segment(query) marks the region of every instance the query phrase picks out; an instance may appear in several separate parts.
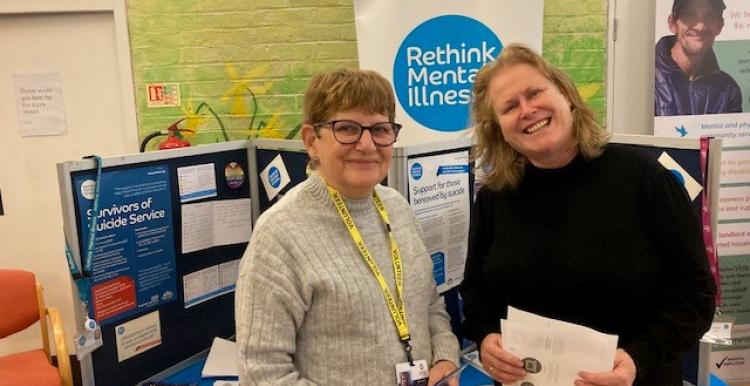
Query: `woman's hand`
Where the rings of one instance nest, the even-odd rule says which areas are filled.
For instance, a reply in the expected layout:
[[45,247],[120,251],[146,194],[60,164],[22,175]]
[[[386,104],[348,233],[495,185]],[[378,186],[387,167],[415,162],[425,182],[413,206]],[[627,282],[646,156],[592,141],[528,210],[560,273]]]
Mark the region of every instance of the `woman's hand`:
[[497,333],[491,333],[486,336],[481,343],[480,350],[480,360],[484,368],[492,378],[503,383],[511,383],[519,380],[526,375],[522,361],[518,358],[503,350],[502,345],[502,335]]
[[628,353],[621,349],[618,349],[615,357],[614,369],[610,372],[602,373],[595,373],[583,372],[579,373],[580,379],[575,381],[575,386],[632,386],[636,375],[636,367],[634,362]]
[[[457,368],[455,364],[449,361],[445,360],[439,360],[429,371],[429,375],[428,386],[432,386],[439,380],[449,373]],[[448,385],[453,386],[459,386],[458,377],[453,377],[453,379],[449,380]]]

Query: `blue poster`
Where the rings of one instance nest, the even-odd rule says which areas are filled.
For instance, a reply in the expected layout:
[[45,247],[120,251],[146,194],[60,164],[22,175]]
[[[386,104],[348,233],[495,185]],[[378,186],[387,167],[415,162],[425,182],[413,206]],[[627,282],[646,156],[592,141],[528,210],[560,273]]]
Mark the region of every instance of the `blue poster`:
[[[102,325],[147,311],[176,298],[176,272],[169,175],[167,165],[157,165],[138,168],[102,172],[98,212],[96,216],[96,238],[92,268],[90,301],[94,317]],[[95,173],[76,176],[74,180],[79,213],[82,240],[87,240],[94,197]]]

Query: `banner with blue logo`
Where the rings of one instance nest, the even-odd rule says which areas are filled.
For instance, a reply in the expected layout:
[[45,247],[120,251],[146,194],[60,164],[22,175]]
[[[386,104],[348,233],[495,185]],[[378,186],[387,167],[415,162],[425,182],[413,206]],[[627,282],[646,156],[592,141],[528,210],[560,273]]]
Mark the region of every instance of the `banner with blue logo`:
[[397,101],[396,120],[404,125],[398,141],[403,144],[414,144],[460,137],[470,125],[469,117],[473,83],[479,69],[486,63],[495,59],[505,45],[515,42],[522,42],[541,51],[543,11],[543,0],[530,0],[522,2],[448,1],[417,0],[411,1],[379,0],[357,0],[354,4],[360,68],[377,71],[391,81],[394,87]]
[[469,181],[469,152],[465,150],[457,152],[430,156],[409,158],[407,162],[408,176],[408,191],[409,201],[423,230],[427,247],[433,261],[434,276],[439,292],[444,292],[458,285],[463,278],[468,240],[469,220],[471,200]]

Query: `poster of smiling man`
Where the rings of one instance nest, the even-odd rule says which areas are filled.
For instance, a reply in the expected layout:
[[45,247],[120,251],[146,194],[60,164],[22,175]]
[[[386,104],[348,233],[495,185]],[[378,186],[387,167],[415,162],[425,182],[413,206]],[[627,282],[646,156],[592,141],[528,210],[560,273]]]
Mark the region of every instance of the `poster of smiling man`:
[[657,0],[655,16],[654,134],[665,136],[696,137],[708,135],[730,140],[741,139],[750,139],[750,61],[750,4],[742,0]]

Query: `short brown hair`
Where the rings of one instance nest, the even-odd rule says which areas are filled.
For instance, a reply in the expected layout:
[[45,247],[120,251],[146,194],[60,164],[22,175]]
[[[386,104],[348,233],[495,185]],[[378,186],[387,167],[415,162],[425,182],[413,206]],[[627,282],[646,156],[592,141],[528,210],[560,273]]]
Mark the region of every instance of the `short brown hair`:
[[343,68],[317,74],[312,78],[304,97],[303,123],[312,125],[329,119],[335,113],[357,109],[361,109],[369,113],[386,115],[391,122],[395,117],[395,98],[392,86],[383,76],[374,71]]
[[531,66],[552,82],[570,103],[573,120],[574,138],[577,142],[579,152],[588,160],[600,156],[609,137],[599,124],[592,109],[586,105],[574,84],[567,74],[551,64],[534,50],[522,44],[510,44],[504,48],[497,59],[484,65],[477,75],[474,84],[474,101],[472,107],[472,117],[475,126],[474,131],[477,138],[477,143],[474,159],[479,160],[485,173],[481,181],[483,185],[496,190],[518,187],[528,159],[510,146],[504,138],[492,104],[489,86],[492,79],[502,70],[517,64],[525,64]]

